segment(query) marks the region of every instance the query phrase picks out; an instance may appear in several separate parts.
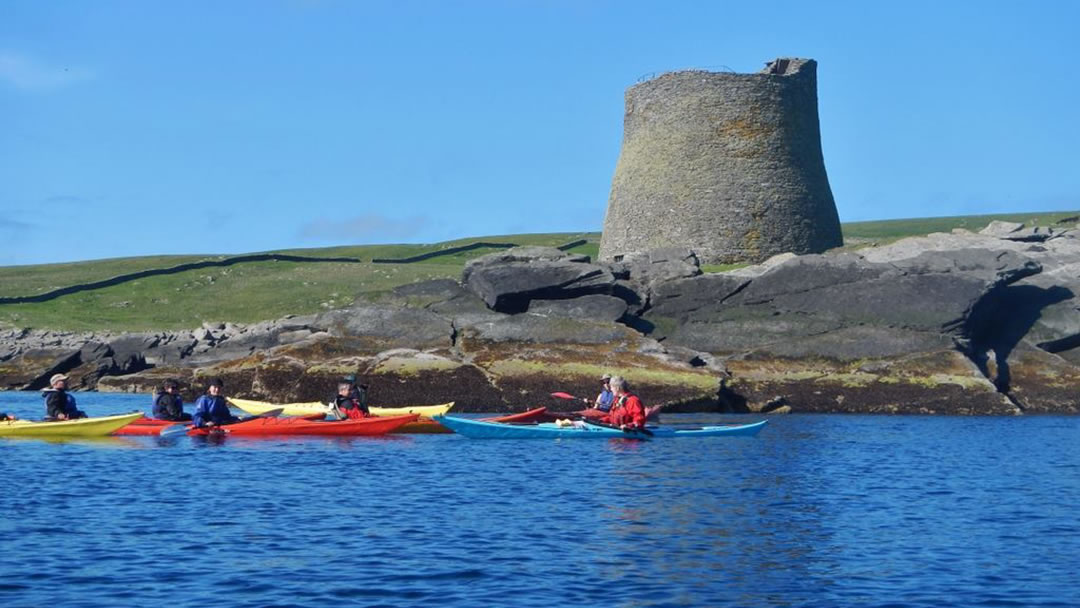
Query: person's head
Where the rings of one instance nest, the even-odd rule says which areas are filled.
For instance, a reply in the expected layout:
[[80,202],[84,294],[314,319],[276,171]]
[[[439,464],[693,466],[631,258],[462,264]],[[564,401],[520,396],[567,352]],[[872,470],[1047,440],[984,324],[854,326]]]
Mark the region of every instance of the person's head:
[[208,393],[212,395],[217,395],[221,393],[223,389],[223,381],[219,378],[215,378],[210,381],[208,388]]
[[629,389],[628,384],[625,379],[620,376],[614,376],[609,380],[609,384],[613,393],[624,393]]
[[66,375],[57,373],[53,375],[50,379],[50,384],[52,388],[57,389],[66,388],[66,386],[68,379]]
[[337,391],[339,395],[348,395],[352,388],[352,384],[348,382],[340,382],[337,386]]
[[352,374],[351,374],[349,375],[348,375],[343,378],[343,382],[346,383],[351,386],[356,384],[356,376]]
[[610,381],[612,377],[610,374],[609,374],[604,373],[601,377],[602,384],[606,387],[610,387]]
[[164,392],[172,392],[178,390],[179,386],[177,381],[169,379],[164,382],[162,386]]

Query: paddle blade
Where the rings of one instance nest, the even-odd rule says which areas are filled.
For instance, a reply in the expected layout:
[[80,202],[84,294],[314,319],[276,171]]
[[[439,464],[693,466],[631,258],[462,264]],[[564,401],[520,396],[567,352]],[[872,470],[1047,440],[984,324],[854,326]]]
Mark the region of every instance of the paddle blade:
[[568,393],[562,392],[554,392],[550,394],[553,397],[562,399],[575,400],[578,398]]
[[163,438],[175,437],[186,434],[190,427],[184,424],[176,424],[178,425],[173,425],[162,428],[159,432],[159,436]]
[[245,417],[233,422],[233,423],[240,422],[244,422],[261,418],[267,418],[276,417],[283,413],[284,408],[275,408],[277,409],[268,410],[259,414]]

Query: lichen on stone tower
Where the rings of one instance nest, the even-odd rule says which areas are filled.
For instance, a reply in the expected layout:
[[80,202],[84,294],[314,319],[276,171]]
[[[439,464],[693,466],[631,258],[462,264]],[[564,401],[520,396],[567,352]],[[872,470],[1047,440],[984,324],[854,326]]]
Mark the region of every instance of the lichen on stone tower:
[[817,253],[843,244],[841,230],[822,155],[816,91],[816,62],[809,59],[783,58],[770,62],[762,72],[751,74],[690,70],[669,72],[628,88],[625,97],[624,138],[610,193],[600,248],[600,260],[616,260],[628,254],[661,247],[679,246],[692,248],[703,263],[757,262],[779,253]]

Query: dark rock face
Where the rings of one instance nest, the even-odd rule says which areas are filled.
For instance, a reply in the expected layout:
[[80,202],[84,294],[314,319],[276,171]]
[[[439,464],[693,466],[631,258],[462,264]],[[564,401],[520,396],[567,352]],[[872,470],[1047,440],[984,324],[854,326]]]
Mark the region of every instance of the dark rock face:
[[550,397],[554,390],[594,398],[602,373],[623,374],[648,404],[665,403],[670,411],[789,412],[838,412],[989,415],[1079,412],[1080,363],[1080,241],[1064,232],[1039,243],[960,232],[906,240],[853,254],[783,255],[756,266],[724,273],[702,274],[686,250],[665,250],[602,266],[557,250],[526,248],[479,258],[466,268],[464,285],[447,279],[401,286],[377,301],[341,310],[250,325],[208,324],[193,331],[115,336],[0,329],[0,387],[41,388],[56,371],[71,375],[74,387],[148,392],[168,377],[179,379],[189,399],[204,390],[209,377],[224,377],[230,395],[283,402],[327,399],[341,376],[355,373],[370,385],[371,402],[382,406],[457,401],[457,411],[514,411],[543,404],[556,411],[579,407]]

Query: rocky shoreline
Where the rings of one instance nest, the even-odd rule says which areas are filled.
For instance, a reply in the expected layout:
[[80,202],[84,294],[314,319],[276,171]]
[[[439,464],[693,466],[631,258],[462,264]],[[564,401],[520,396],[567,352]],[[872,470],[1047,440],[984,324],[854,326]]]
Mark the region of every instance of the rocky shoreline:
[[66,372],[77,390],[149,392],[166,377],[179,378],[189,399],[213,376],[225,378],[230,395],[282,402],[326,398],[340,375],[356,373],[371,385],[372,403],[390,406],[455,400],[460,411],[512,411],[535,405],[564,406],[549,396],[554,390],[592,397],[602,372],[621,372],[648,404],[667,403],[669,411],[889,413],[991,415],[1080,413],[1080,231],[995,222],[980,232],[957,231],[901,240],[888,246],[819,255],[779,255],[759,265],[721,273],[703,274],[691,250],[658,249],[607,264],[551,248],[515,248],[477,258],[466,265],[460,281],[440,280],[404,285],[379,299],[349,308],[252,324],[209,324],[191,331],[121,334],[91,334],[12,329],[0,330],[0,389],[39,390],[53,373]]

